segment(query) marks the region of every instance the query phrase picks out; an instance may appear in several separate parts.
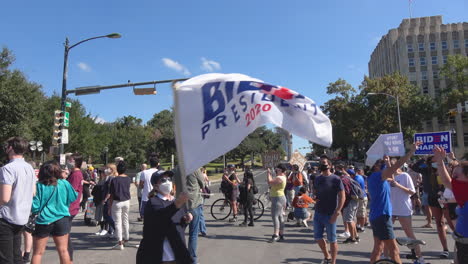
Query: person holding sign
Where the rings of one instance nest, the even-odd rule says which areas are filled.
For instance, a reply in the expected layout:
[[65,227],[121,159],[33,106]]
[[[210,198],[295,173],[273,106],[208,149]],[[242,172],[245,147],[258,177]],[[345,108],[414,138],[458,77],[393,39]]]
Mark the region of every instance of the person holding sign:
[[374,239],[374,247],[370,258],[370,262],[373,263],[379,259],[384,247],[388,250],[390,258],[396,262],[401,263],[398,246],[397,245],[393,231],[393,227],[391,219],[392,207],[390,199],[390,188],[389,179],[393,179],[393,176],[396,172],[415,152],[418,146],[422,144],[421,142],[415,142],[412,146],[410,151],[405,156],[401,158],[394,164],[388,167],[389,161],[389,157],[385,155],[384,160],[377,160],[372,168],[372,173],[368,179],[368,188],[370,196],[372,199],[369,218],[372,227]]
[[283,210],[286,205],[286,200],[285,196],[284,191],[286,184],[286,178],[285,173],[287,169],[285,165],[279,164],[275,169],[276,177],[274,178],[272,177],[270,169],[268,169],[267,182],[271,188],[270,192],[271,204],[271,212],[273,223],[274,229],[274,233],[269,241],[271,243],[279,241],[284,241],[284,223]]
[[456,258],[460,264],[463,263],[468,263],[468,191],[468,162],[466,161],[462,162],[455,166],[452,172],[452,176],[451,178],[444,163],[446,153],[444,149],[437,146],[434,150],[434,157],[433,159],[437,165],[438,172],[445,187],[452,190],[458,205],[456,209],[458,217],[453,237],[456,243]]

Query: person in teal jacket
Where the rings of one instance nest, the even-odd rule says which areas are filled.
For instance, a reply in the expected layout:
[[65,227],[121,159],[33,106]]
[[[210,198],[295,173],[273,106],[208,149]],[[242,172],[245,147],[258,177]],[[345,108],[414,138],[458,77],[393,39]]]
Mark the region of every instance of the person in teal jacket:
[[32,234],[33,236],[33,250],[32,263],[35,264],[41,263],[41,258],[45,251],[48,239],[52,235],[60,258],[60,263],[71,263],[70,257],[68,251],[68,238],[70,230],[70,223],[68,218],[70,217],[69,208],[70,204],[77,199],[77,193],[67,180],[60,179],[62,170],[59,164],[55,161],[50,161],[43,164],[39,171],[38,181],[36,185],[36,194],[33,200],[31,212],[39,214],[36,220],[36,227]]

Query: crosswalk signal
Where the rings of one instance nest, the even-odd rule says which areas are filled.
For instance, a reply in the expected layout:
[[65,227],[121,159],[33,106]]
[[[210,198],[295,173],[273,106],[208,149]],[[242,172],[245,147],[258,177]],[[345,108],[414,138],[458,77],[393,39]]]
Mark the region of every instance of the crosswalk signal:
[[54,114],[54,118],[53,137],[52,144],[55,145],[62,144],[62,137],[63,133],[62,132],[64,119],[64,115],[63,111],[57,110],[55,110]]

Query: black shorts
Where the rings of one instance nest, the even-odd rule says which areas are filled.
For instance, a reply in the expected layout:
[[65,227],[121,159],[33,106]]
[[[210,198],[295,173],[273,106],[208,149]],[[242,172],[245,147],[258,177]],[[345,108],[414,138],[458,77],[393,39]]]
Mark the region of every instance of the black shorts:
[[429,193],[428,198],[428,203],[430,207],[435,207],[440,209],[442,208],[439,203],[438,198],[439,200],[439,195],[436,193]]
[[46,225],[36,224],[35,230],[32,234],[33,236],[42,238],[52,236],[62,236],[67,234],[70,232],[71,224],[68,216],[66,216],[50,224]]
[[455,220],[457,219],[456,208],[459,205],[456,203],[448,203],[446,204],[449,211],[449,214],[450,220]]

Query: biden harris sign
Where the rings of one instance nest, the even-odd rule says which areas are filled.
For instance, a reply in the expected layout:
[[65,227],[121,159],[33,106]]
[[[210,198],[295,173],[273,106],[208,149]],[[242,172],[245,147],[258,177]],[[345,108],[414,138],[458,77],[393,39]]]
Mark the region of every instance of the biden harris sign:
[[433,155],[433,149],[437,146],[443,148],[447,153],[451,152],[451,133],[448,131],[445,132],[441,132],[421,133],[416,133],[414,136],[414,142],[419,141],[423,143],[415,152],[416,155]]
[[267,123],[271,123],[307,140],[328,147],[332,145],[332,128],[330,120],[313,100],[287,88],[268,84],[260,80],[241,74],[226,74],[212,73],[197,76],[181,83],[174,88],[176,141],[179,157],[183,162],[184,171],[186,175],[239,145],[243,139],[257,128]]

